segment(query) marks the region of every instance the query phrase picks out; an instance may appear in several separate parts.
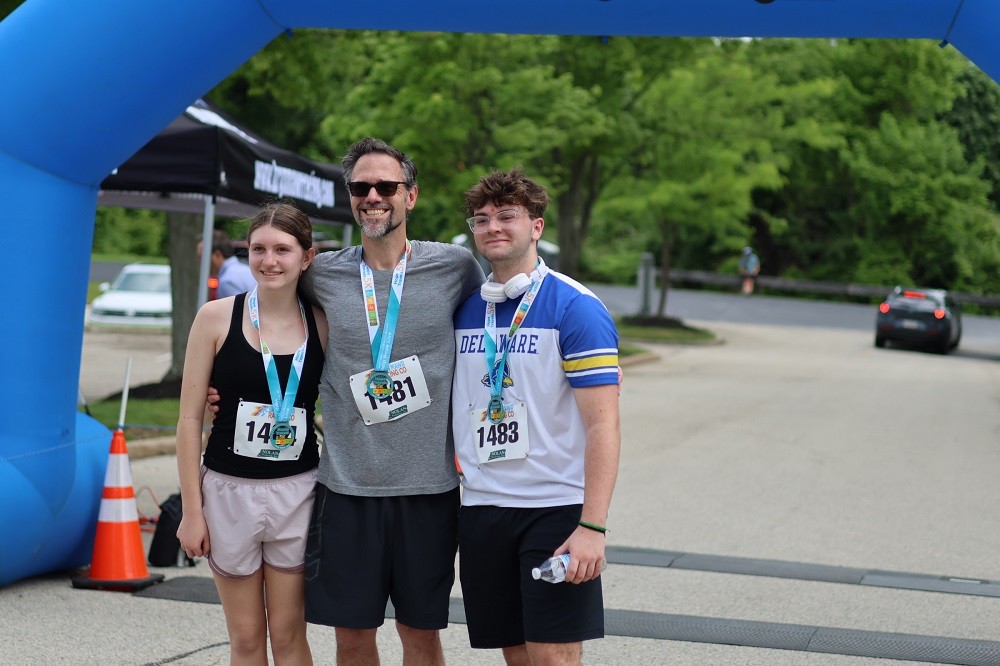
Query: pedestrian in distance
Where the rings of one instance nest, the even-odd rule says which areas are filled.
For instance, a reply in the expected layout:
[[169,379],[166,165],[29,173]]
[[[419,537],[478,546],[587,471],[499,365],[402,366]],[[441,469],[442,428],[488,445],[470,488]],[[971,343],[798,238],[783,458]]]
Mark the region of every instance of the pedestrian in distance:
[[304,293],[327,312],[331,336],[320,390],[324,419],[324,442],[319,469],[316,502],[307,545],[306,580],[306,615],[308,622],[335,627],[338,663],[379,663],[376,630],[383,624],[387,599],[392,600],[405,663],[440,664],[444,659],[439,633],[448,623],[449,598],[454,579],[459,493],[449,415],[455,352],[452,319],[458,305],[482,286],[484,274],[470,251],[455,245],[408,239],[409,214],[418,201],[417,168],[407,154],[371,136],[353,144],[342,159],[353,213],[362,234],[361,245],[317,256],[303,283]]
[[[291,205],[276,203],[261,209],[251,221],[247,233],[250,267],[256,284],[249,292],[210,301],[200,308],[191,327],[184,366],[177,435],[177,460],[184,514],[176,534],[187,557],[207,556],[222,604],[230,640],[232,664],[267,664],[269,644],[276,663],[312,664],[304,611],[304,579],[305,539],[313,503],[319,452],[313,421],[328,332],[323,311],[303,303],[296,293],[301,277],[315,258],[309,217]],[[206,394],[210,385],[219,391],[214,422],[202,457],[202,430]]]
[[[545,266],[537,251],[549,197],[545,189],[518,169],[487,174],[465,194],[468,220],[478,251],[493,267],[487,283],[461,305],[455,317],[456,366],[452,395],[452,423],[463,488],[459,525],[460,576],[471,647],[501,649],[508,664],[578,664],[582,658],[582,642],[604,636],[603,594],[599,576],[604,568],[608,513],[617,476],[620,451],[618,337],[611,315],[594,294],[583,285]],[[533,578],[532,572],[547,558],[568,554],[564,583],[556,585]]]
[[[212,253],[210,259],[210,272],[215,275],[218,281],[215,292],[215,298],[222,298],[251,291],[257,285],[250,267],[235,256],[235,251],[229,235],[224,230],[214,230],[212,241]],[[203,247],[203,241],[198,242],[198,255],[200,258]]]
[[746,246],[739,260],[738,268],[739,272],[742,277],[742,294],[749,295],[754,291],[756,277],[760,270],[760,263],[759,259],[750,246]]

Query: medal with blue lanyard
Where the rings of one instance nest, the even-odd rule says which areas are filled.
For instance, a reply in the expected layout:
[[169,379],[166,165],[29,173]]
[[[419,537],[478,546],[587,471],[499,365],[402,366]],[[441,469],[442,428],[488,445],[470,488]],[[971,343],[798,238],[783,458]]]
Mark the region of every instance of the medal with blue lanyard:
[[533,279],[531,285],[522,297],[511,323],[504,347],[499,359],[497,359],[496,306],[495,302],[487,302],[484,327],[486,342],[485,356],[491,391],[491,396],[487,412],[488,418],[492,423],[497,424],[504,420],[505,412],[504,404],[502,398],[504,371],[507,355],[514,335],[525,319],[544,279],[544,271],[537,280]]
[[[294,354],[284,395],[281,394],[281,387],[273,355],[264,339],[260,337],[261,351],[269,390],[270,391],[275,423],[270,432],[270,440],[272,445],[279,449],[292,445],[295,440],[295,433],[289,422],[293,414],[294,404],[302,372],[308,339],[308,326],[303,304],[299,299],[299,307],[306,338]],[[260,336],[260,328],[257,286],[248,295],[248,309],[252,325]]]
[[401,303],[408,255],[410,251],[410,244],[407,239],[404,253],[393,271],[390,294],[384,325],[380,325],[373,273],[362,257],[360,264],[360,273],[373,360],[373,370],[367,382],[366,390],[375,401],[390,396],[393,391],[393,382],[388,372]]

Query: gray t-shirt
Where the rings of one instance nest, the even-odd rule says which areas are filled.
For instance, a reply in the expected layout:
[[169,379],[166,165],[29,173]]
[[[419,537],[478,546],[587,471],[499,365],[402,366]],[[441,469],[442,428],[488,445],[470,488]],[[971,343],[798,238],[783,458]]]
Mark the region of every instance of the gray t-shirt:
[[[432,401],[430,405],[394,421],[365,425],[355,404],[349,377],[374,367],[359,271],[361,247],[319,254],[304,275],[301,283],[305,295],[324,309],[329,325],[329,338],[320,390],[324,429],[324,440],[317,480],[336,493],[364,496],[393,496],[443,493],[458,486],[450,421],[451,386],[455,360],[453,315],[459,304],[480,287],[486,278],[471,252],[457,245],[413,240],[407,266],[400,312],[391,354],[392,362],[414,355],[418,356]],[[374,270],[374,276],[380,324],[384,325],[393,270]]]

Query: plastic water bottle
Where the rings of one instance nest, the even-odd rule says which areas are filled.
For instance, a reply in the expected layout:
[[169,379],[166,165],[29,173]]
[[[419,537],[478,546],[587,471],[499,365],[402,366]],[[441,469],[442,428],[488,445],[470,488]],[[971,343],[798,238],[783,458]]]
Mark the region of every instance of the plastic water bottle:
[[540,565],[532,570],[532,577],[536,580],[541,580],[552,583],[559,583],[564,581],[570,561],[570,554],[565,553],[561,555],[552,557],[546,560]]

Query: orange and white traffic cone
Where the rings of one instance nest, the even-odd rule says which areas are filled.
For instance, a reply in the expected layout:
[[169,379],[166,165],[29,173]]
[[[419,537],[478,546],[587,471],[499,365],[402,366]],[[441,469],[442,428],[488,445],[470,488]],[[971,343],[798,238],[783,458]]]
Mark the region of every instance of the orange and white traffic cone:
[[120,427],[113,433],[97,527],[91,564],[87,574],[73,579],[72,583],[75,588],[123,591],[136,591],[162,581],[165,577],[160,574],[149,575],[141,536],[134,490],[125,437]]

